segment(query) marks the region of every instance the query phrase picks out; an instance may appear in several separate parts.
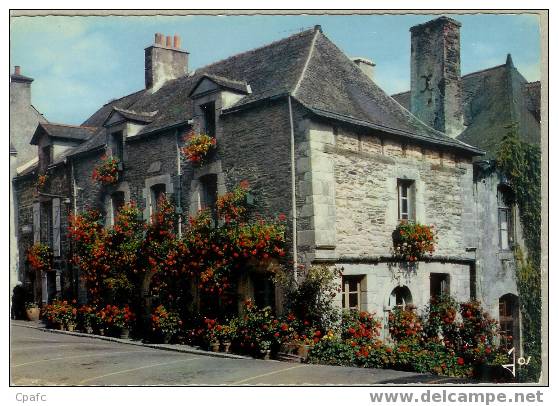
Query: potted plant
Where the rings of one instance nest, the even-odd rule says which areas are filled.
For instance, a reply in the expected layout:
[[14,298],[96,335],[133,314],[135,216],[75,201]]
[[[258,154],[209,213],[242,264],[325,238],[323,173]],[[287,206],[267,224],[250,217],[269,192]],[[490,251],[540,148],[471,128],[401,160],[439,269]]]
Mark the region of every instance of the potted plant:
[[118,334],[121,339],[128,339],[132,323],[135,319],[135,314],[131,310],[127,304],[121,309],[117,309],[114,314],[113,321],[114,326],[118,329]]
[[33,302],[29,302],[27,303],[26,304],[26,314],[29,321],[38,321],[40,318],[40,309],[37,303]]
[[118,183],[119,158],[112,156],[108,157],[104,155],[101,159],[101,163],[93,170],[92,179],[97,181],[105,185],[112,185]]
[[396,228],[393,233],[393,253],[394,257],[410,262],[414,262],[419,260],[427,254],[432,255],[435,249],[435,245],[437,240],[436,234],[432,226],[423,225],[418,223],[414,223],[406,221],[402,221]]
[[217,324],[215,319],[211,319],[205,318],[204,322],[206,326],[206,339],[209,345],[210,350],[213,352],[219,352],[220,346],[219,335],[219,331],[221,326]]
[[89,334],[93,333],[95,327],[99,324],[99,320],[98,315],[94,308],[88,305],[84,305],[79,308],[78,313],[78,324],[83,332]]
[[200,166],[204,164],[210,156],[210,152],[216,148],[216,140],[215,138],[205,134],[195,134],[193,131],[185,135],[184,140],[186,144],[181,150],[186,159],[188,159],[192,164]]
[[178,314],[179,313],[167,311],[164,305],[159,305],[154,311],[151,317],[152,330],[155,335],[166,344],[173,340],[179,331],[182,323]]
[[48,245],[40,243],[36,243],[28,249],[27,256],[30,266],[34,269],[38,271],[49,271],[52,269],[53,257],[53,253],[51,249]]

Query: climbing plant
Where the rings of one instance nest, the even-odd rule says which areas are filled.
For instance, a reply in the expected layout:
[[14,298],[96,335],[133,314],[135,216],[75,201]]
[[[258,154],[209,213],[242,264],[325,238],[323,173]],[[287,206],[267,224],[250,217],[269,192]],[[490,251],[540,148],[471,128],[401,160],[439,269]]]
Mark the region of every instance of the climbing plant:
[[505,176],[514,193],[514,198],[519,210],[523,236],[527,250],[526,258],[520,247],[516,247],[516,273],[522,317],[523,343],[524,354],[531,357],[531,362],[519,370],[518,378],[522,381],[537,381],[539,377],[541,368],[541,287],[540,254],[541,216],[541,159],[540,148],[522,141],[519,137],[516,124],[507,126],[508,131],[502,140],[496,158],[496,165],[501,174]]

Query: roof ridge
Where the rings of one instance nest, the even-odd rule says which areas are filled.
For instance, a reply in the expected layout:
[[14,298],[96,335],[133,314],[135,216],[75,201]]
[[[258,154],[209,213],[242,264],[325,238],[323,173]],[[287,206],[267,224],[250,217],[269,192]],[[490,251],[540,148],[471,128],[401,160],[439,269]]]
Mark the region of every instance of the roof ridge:
[[292,95],[295,96],[300,87],[302,81],[309,65],[311,59],[313,55],[317,38],[320,32],[322,31],[318,30],[313,30],[315,31],[306,60],[302,70],[293,90]]
[[[235,58],[270,47],[289,40],[293,39],[293,38],[302,36],[315,31],[314,28],[312,28],[292,35],[287,37],[282,38],[258,47],[247,50],[230,56],[199,68],[195,68],[194,72],[198,72],[202,74],[205,73],[204,70],[229,60]],[[183,76],[189,76],[187,74]]]
[[507,64],[503,64],[499,65],[487,68],[472,72],[466,74],[461,76],[462,80],[464,77],[471,76],[477,74],[483,73],[488,71],[493,70],[507,66],[505,65]]
[[106,106],[123,99],[139,93],[144,91],[147,89],[141,89],[139,90],[126,95],[122,96],[118,98],[113,99],[104,104],[103,105],[102,107]]
[[90,129],[95,130],[99,128],[99,127],[88,126],[76,125],[65,124],[52,122],[48,122],[46,123],[38,123],[41,125],[50,125],[67,127],[74,128],[79,128]]

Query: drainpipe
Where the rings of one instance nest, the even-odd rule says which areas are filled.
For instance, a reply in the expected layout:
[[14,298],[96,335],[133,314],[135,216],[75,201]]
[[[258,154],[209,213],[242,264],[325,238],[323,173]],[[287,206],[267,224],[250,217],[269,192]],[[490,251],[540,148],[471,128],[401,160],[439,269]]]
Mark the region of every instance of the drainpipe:
[[178,237],[182,239],[182,227],[183,215],[181,202],[182,186],[181,156],[180,146],[179,133],[178,129],[175,129],[176,152],[177,172],[177,178],[178,178],[176,194],[176,207],[178,215]]
[[293,273],[295,281],[297,280],[298,259],[297,244],[297,218],[296,195],[295,149],[294,127],[292,110],[291,95],[288,95],[289,120],[290,126],[290,142],[291,174],[292,214],[292,229],[293,251],[293,261],[294,273]]

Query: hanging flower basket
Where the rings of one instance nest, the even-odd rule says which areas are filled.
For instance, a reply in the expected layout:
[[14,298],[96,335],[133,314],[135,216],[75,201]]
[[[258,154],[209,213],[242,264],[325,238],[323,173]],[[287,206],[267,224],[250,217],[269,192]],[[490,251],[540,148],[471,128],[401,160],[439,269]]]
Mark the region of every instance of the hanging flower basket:
[[45,244],[37,243],[30,247],[27,253],[27,258],[32,268],[39,271],[48,271],[52,269],[53,259],[53,252],[51,248]]
[[203,165],[209,157],[211,152],[216,148],[216,140],[215,138],[205,134],[196,134],[191,132],[185,135],[184,140],[186,144],[181,150],[185,158],[193,164],[199,166]]
[[418,261],[426,255],[432,255],[435,249],[437,238],[436,234],[432,226],[422,225],[417,223],[401,222],[397,227],[393,233],[393,256],[398,259],[410,262]]
[[44,175],[39,175],[35,184],[37,190],[42,190],[46,184],[48,177],[45,173]]
[[118,183],[118,178],[119,160],[115,157],[110,157],[104,156],[101,158],[101,162],[93,171],[92,178],[97,181],[105,185],[112,185]]

